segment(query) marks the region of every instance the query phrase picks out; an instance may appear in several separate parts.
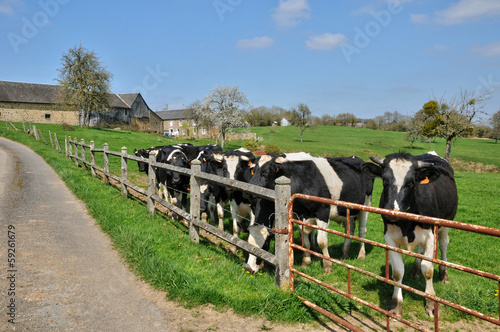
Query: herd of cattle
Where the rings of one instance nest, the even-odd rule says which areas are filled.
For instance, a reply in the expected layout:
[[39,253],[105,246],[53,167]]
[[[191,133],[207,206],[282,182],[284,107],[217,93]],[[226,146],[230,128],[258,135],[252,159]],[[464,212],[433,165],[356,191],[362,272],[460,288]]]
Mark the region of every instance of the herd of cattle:
[[[133,151],[138,157],[149,158],[150,153],[156,153],[156,161],[188,168],[193,159],[200,160],[202,171],[272,189],[277,178],[284,176],[291,180],[291,194],[300,193],[367,205],[371,205],[371,198],[375,176],[383,180],[383,188],[380,204],[381,208],[453,220],[458,206],[457,191],[452,168],[445,160],[433,152],[418,156],[405,153],[394,153],[382,158],[370,157],[371,163],[356,157],[326,158],[313,157],[306,153],[269,154],[257,157],[244,148],[223,152],[221,148],[215,145],[195,146],[185,143]],[[242,229],[249,232],[248,242],[266,250],[269,243],[274,220],[274,202],[263,199],[210,182],[206,181],[200,184],[200,208],[204,221],[208,215],[213,225],[218,218],[219,228],[223,228],[223,205],[229,202],[233,221],[233,233],[237,235]],[[383,216],[385,241],[389,245],[413,251],[417,247],[419,252],[427,257],[432,257],[434,248],[434,233],[431,225],[391,217]],[[309,201],[295,200],[294,211],[298,219],[327,228],[330,219],[346,225],[346,208]],[[173,204],[186,209],[190,177],[163,169],[155,169],[160,188]],[[404,264],[400,253],[390,251],[392,278],[399,283],[403,280]],[[432,283],[433,270],[432,263],[416,259],[415,266],[420,269],[426,280],[426,293],[435,295]],[[359,220],[358,231],[361,238],[366,237],[367,212],[351,210],[350,229],[354,235],[355,221]],[[400,315],[402,311],[402,290],[395,286],[390,311]],[[441,227],[438,235],[442,261],[446,261],[446,253],[448,241],[448,228]],[[329,257],[327,233],[318,230],[316,241],[324,256]],[[249,271],[256,273],[263,264],[254,256],[250,255],[244,267]],[[310,249],[314,229],[304,227],[304,245]],[[346,238],[342,250],[342,259],[348,257],[351,240]],[[440,280],[446,282],[448,278],[446,267],[439,265]],[[426,299],[426,312],[433,317],[433,301]],[[332,272],[332,263],[324,259],[323,264],[325,272]],[[362,242],[357,259],[365,259],[365,248]],[[139,162],[139,171],[148,172],[147,163]],[[310,255],[306,253],[303,258],[303,266],[311,262]]]

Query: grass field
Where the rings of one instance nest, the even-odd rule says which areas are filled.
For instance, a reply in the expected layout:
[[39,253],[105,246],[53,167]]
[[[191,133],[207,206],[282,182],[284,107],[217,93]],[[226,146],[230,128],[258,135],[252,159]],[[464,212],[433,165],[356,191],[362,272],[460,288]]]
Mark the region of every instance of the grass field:
[[[113,240],[117,248],[136,272],[156,287],[167,291],[170,297],[188,306],[211,302],[219,307],[230,307],[241,314],[258,314],[272,320],[291,322],[312,320],[318,317],[316,313],[304,308],[294,296],[278,291],[274,285],[273,270],[252,276],[242,270],[242,259],[206,242],[196,245],[191,243],[185,227],[167,218],[157,215],[150,217],[143,203],[122,198],[118,190],[104,185],[85,171],[76,167],[54,150],[30,136],[0,127],[0,134],[28,145],[47,160],[79,198],[85,201],[91,213]],[[303,143],[298,142],[298,130],[293,127],[255,128],[263,144],[276,144],[284,151],[306,151],[319,156],[341,156],[356,155],[368,161],[368,156],[381,156],[409,148],[403,133],[387,132],[341,127],[320,127],[313,131],[305,131]],[[456,177],[459,195],[459,209],[455,220],[468,223],[500,228],[500,173],[477,173],[458,171]],[[498,315],[498,299],[495,295],[498,283],[466,275],[460,271],[450,270],[450,284],[440,285],[435,272],[435,288],[437,295],[488,315]],[[500,275],[498,239],[451,230],[448,261]],[[131,155],[133,149],[168,144],[179,141],[153,135],[124,131],[75,128],[75,131],[65,131],[58,125],[38,125],[48,140],[48,130],[56,132],[61,139],[65,135],[94,141],[97,148],[108,142],[110,150],[119,151],[122,146],[127,146]],[[461,139],[452,147],[452,158],[460,159],[458,167],[467,162],[492,166],[491,170],[500,167],[500,146],[488,140]],[[353,273],[353,294],[385,307],[390,303],[392,287]],[[299,280],[295,293],[339,314],[355,307],[342,297],[318,291],[317,287]],[[384,251],[368,246],[366,261],[355,260],[359,244],[353,243],[349,262],[379,275],[384,275]],[[338,266],[332,274],[323,275],[320,261],[315,261],[307,269],[308,273],[345,290],[346,271]],[[406,319],[416,318],[426,320],[422,298],[405,293],[404,310]],[[383,243],[383,225],[378,215],[369,216],[367,238]],[[437,140],[432,143],[417,143],[411,152],[418,154],[433,150],[443,155],[445,142]],[[339,257],[343,240],[330,236],[330,255],[335,258]],[[465,317],[453,310],[441,307],[440,319],[454,321]],[[137,163],[129,163],[129,175],[140,184],[143,177],[137,173]],[[424,283],[405,275],[404,284],[423,290]],[[377,207],[382,185],[377,178],[375,184],[373,205]],[[226,148],[234,148],[244,145],[242,141],[230,142]],[[405,258],[406,272],[411,270],[413,259]],[[113,162],[114,173],[118,175],[119,159],[115,158]],[[206,140],[191,142],[195,144],[214,143]],[[332,223],[330,228],[342,230],[340,225]],[[369,309],[353,309],[374,314]],[[226,230],[230,231],[229,220],[226,220]]]

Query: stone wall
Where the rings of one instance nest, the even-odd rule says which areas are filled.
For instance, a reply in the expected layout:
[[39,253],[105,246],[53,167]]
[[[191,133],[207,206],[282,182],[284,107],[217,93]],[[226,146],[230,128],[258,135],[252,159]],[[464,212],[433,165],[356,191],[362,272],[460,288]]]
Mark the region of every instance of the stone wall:
[[15,122],[21,122],[24,120],[25,122],[62,124],[64,123],[72,125],[78,125],[78,113],[75,111],[64,111],[55,109],[54,105],[43,104],[13,103],[0,103],[0,119]]

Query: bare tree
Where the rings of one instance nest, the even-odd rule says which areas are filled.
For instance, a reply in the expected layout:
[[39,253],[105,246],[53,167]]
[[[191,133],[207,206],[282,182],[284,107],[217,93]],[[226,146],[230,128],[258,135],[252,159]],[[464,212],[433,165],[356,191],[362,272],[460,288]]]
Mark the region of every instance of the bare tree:
[[80,45],[71,49],[66,54],[64,52],[61,60],[62,68],[58,69],[59,73],[57,80],[60,85],[60,92],[58,98],[58,104],[63,108],[78,111],[81,126],[87,127],[90,122],[90,116],[92,112],[104,112],[109,110],[109,89],[112,76],[101,64],[97,56],[93,51],[89,51]]
[[303,133],[307,128],[311,127],[311,122],[312,114],[307,105],[303,103],[299,103],[298,105],[291,110],[291,124],[299,128],[300,130],[300,142],[304,141],[303,140]]
[[462,91],[459,97],[455,97],[448,103],[441,101],[432,100],[423,105],[423,113],[428,117],[422,131],[423,135],[433,137],[431,136],[443,137],[446,141],[446,160],[449,161],[451,150],[451,146],[452,142],[460,137],[465,137],[469,135],[473,132],[473,124],[472,122],[481,111],[485,100],[489,98],[489,93],[478,96],[474,96],[474,94],[466,91]]
[[497,143],[499,138],[500,138],[500,110],[493,114],[490,120],[490,123],[493,129],[491,136],[491,138],[495,139],[495,143]]
[[421,111],[416,112],[414,116],[411,119],[408,124],[408,132],[405,138],[406,140],[410,141],[410,149],[412,149],[414,144],[417,140],[425,138],[426,136],[422,134],[422,130],[426,121],[427,117],[424,113],[423,110],[419,110]]
[[249,103],[245,94],[239,90],[239,87],[225,86],[223,87],[215,86],[210,92],[208,96],[204,97],[203,100],[194,102],[190,107],[194,110],[197,125],[203,125],[217,128],[219,132],[218,138],[221,137],[221,147],[225,147],[225,140],[227,131],[233,128],[245,127],[249,125],[245,120],[246,107],[248,107]]

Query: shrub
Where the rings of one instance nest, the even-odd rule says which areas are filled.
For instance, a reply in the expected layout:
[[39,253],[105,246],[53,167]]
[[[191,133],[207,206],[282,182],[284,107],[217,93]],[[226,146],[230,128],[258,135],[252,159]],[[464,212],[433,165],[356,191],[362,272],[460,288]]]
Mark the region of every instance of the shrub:
[[274,153],[280,153],[280,149],[277,145],[273,144],[269,144],[265,146],[265,151],[267,154]]
[[249,141],[245,142],[245,143],[243,147],[251,151],[256,151],[258,148],[258,144],[256,142],[252,141]]
[[74,127],[66,123],[63,123],[62,126],[63,130],[70,131],[74,131],[75,129]]

